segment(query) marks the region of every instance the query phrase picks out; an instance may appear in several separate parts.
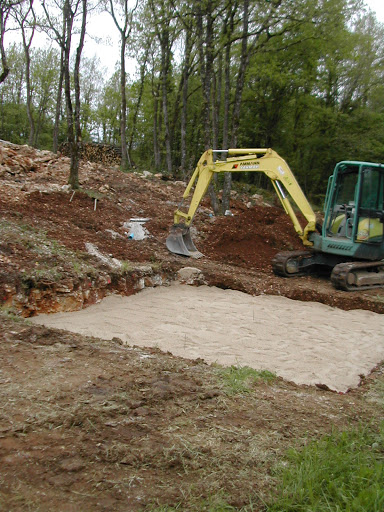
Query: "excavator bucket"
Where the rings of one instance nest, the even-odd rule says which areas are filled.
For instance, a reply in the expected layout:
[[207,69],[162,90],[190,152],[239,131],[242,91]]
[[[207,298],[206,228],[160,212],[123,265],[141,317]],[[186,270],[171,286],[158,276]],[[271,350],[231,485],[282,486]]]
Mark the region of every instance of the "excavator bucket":
[[198,251],[193,242],[190,233],[190,228],[182,224],[175,224],[171,227],[169,236],[167,237],[166,244],[167,247],[170,252],[188,257],[191,257],[196,259],[200,258],[204,255]]

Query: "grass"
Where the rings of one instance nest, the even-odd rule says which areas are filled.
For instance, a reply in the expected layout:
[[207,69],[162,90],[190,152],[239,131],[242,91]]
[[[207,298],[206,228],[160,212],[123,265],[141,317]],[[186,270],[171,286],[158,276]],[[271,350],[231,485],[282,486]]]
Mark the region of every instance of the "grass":
[[268,370],[256,370],[247,366],[235,366],[233,365],[229,367],[219,367],[218,374],[224,385],[225,390],[228,395],[245,394],[250,393],[255,384],[262,382],[271,383],[276,379],[276,375]]
[[378,433],[367,427],[360,427],[353,430],[342,432],[336,432],[316,442],[312,442],[302,450],[293,450],[288,451],[285,463],[278,470],[276,475],[279,481],[279,490],[277,496],[267,508],[268,512],[370,512],[383,512],[384,505],[384,423]]
[[33,324],[26,319],[20,316],[20,313],[13,307],[5,306],[1,305],[0,308],[0,318],[2,315],[11,320],[17,323],[22,323],[27,325],[31,325]]
[[384,408],[384,381],[382,380],[377,380],[371,388],[368,394],[367,399],[374,402],[380,406],[382,408]]

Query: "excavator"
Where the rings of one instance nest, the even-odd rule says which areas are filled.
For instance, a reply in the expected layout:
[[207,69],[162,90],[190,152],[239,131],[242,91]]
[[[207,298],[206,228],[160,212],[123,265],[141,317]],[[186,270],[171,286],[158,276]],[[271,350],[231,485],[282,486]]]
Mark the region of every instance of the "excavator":
[[[368,290],[384,286],[384,164],[356,161],[343,161],[338,163],[329,179],[324,204],[324,218],[322,224],[318,223],[314,211],[285,160],[269,147],[262,149],[248,149],[208,150],[203,153],[186,188],[181,202],[174,213],[174,223],[165,244],[170,252],[187,257],[198,258],[203,256],[194,245],[190,231],[192,221],[213,177],[217,173],[258,172],[263,173],[269,178],[284,209],[291,219],[294,228],[301,240],[305,249],[300,251],[287,251],[279,253],[272,260],[273,271],[279,276],[290,277],[308,274],[318,267],[327,267],[331,273],[331,281],[336,288],[347,291]],[[193,188],[193,193],[186,211],[181,210],[184,200],[189,197]],[[302,226],[294,210],[299,210],[307,223]],[[218,158],[218,153],[227,155],[224,160]]]

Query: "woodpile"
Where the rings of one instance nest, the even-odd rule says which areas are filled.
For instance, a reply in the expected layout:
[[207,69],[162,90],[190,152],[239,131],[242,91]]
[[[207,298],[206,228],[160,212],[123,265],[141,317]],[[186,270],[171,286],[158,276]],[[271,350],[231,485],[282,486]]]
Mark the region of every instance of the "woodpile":
[[[98,143],[79,143],[79,155],[80,159],[105,165],[121,165],[121,148],[117,146],[113,145]],[[66,142],[60,145],[59,151],[64,155],[68,157],[70,156],[69,142]]]

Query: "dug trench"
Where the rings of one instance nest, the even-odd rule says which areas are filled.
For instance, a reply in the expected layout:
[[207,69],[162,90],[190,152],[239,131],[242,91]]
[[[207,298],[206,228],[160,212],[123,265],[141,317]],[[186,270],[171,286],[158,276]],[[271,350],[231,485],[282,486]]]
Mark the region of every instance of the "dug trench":
[[[261,371],[259,378],[249,378],[239,390],[230,379],[232,369],[195,357],[182,357],[159,349],[156,330],[150,330],[148,316],[134,326],[133,344],[124,346],[121,335],[105,340],[100,330],[92,337],[29,323],[28,319],[45,313],[87,310],[107,295],[108,300],[136,293],[156,293],[177,279],[178,271],[192,263],[168,253],[164,244],[176,205],[184,189],[184,183],[168,181],[159,175],[123,174],[116,168],[83,161],[80,168],[81,190],[73,195],[66,187],[70,160],[47,152],[1,143],[0,174],[0,280],[1,296],[0,391],[2,396],[0,414],[0,505],[5,510],[163,510],[165,506],[186,510],[214,510],[232,506],[235,510],[253,503],[253,510],[264,510],[276,489],[275,467],[282,462],[287,448],[300,447],[336,429],[345,430],[366,422],[377,425],[382,417],[377,400],[384,383],[381,364],[364,371],[359,383],[345,393],[332,392],[322,381],[309,387]],[[201,272],[194,281],[203,288],[180,287],[196,292],[217,287],[230,293],[244,292],[254,298],[295,299],[294,304],[320,302],[337,316],[337,310],[363,310],[362,329],[370,339],[371,316],[382,319],[384,296],[381,290],[352,294],[334,290],[325,276],[305,277],[291,281],[273,276],[269,259],[280,250],[300,248],[300,243],[283,211],[241,191],[232,197],[232,217],[212,218],[209,201],[203,202],[196,219],[194,241],[206,257],[192,264]],[[146,224],[150,236],[143,240],[128,239],[126,222],[137,217],[150,218]],[[201,320],[193,315],[196,299],[181,298],[183,311],[190,313],[189,321],[198,325]],[[275,304],[275,330],[283,336],[285,328]],[[142,344],[136,341],[140,335],[140,322],[149,334]],[[317,344],[316,324],[308,335]]]

